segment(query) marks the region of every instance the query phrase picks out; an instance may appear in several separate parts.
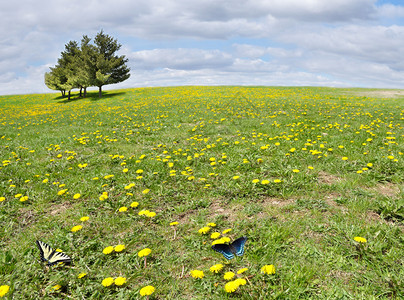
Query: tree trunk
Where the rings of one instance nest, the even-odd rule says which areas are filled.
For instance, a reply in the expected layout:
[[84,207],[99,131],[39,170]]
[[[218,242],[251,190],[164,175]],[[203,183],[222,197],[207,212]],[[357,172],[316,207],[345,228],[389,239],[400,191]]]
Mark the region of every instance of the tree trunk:
[[71,90],[69,90],[68,93],[68,100],[70,100],[71,92]]
[[62,96],[63,97],[65,97],[65,90],[61,90]]
[[85,86],[84,89],[84,98],[86,98],[86,92],[87,94],[86,88]]
[[82,96],[82,91],[83,87],[80,87],[80,94],[79,95],[81,99]]
[[102,96],[102,86],[99,86],[99,98],[103,97]]

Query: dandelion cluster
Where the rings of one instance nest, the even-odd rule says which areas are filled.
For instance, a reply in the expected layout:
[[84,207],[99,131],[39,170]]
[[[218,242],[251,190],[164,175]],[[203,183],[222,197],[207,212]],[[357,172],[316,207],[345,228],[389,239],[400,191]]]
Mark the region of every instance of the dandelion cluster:
[[[192,282],[199,291],[208,291],[217,283],[221,292],[244,293],[247,283],[256,292],[262,280],[277,285],[276,278],[283,275],[291,255],[302,254],[309,261],[326,247],[318,247],[313,255],[300,244],[289,240],[303,235],[306,239],[316,233],[322,244],[326,233],[343,236],[338,230],[338,214],[342,211],[348,215],[343,228],[347,228],[351,210],[345,207],[346,202],[357,205],[365,194],[375,213],[393,223],[402,218],[396,189],[402,183],[403,155],[403,123],[404,111],[399,100],[392,102],[341,94],[337,97],[322,90],[306,88],[177,87],[162,89],[134,89],[113,93],[111,97],[96,101],[85,99],[63,103],[51,95],[11,96],[0,100],[0,172],[1,176],[0,207],[6,221],[4,234],[5,260],[9,260],[8,253],[27,253],[27,243],[16,243],[23,233],[32,232],[34,236],[47,236],[70,247],[78,267],[86,272],[74,275],[75,279],[67,284],[62,268],[60,278],[50,280],[56,272],[45,273],[44,281],[35,284],[24,276],[19,257],[15,266],[15,279],[6,273],[4,282],[27,282],[30,292],[51,291],[73,298],[78,297],[75,291],[89,291],[102,286],[111,288],[102,290],[109,294],[120,293],[127,298],[130,289],[148,297],[170,282],[161,278],[170,271],[173,278],[180,278],[178,286],[182,288],[182,281]],[[242,230],[246,235],[254,231],[253,256],[247,244],[245,256],[225,263],[213,259],[225,259],[218,253],[211,250],[212,245],[230,243]],[[292,230],[283,221],[290,218],[292,225],[296,214],[313,216],[313,222],[322,222],[321,212],[332,209],[333,220]],[[257,257],[281,240],[285,254],[284,261],[262,266]],[[392,255],[376,259],[385,262],[399,252],[393,234],[382,228],[379,235],[373,234],[370,240],[386,238],[385,250]],[[0,286],[0,295],[19,298],[30,297],[14,284]],[[371,246],[364,236],[350,238],[361,258]],[[142,280],[131,280],[133,272],[146,272]],[[277,235],[272,232],[283,225],[291,231]],[[338,257],[346,247],[329,250]],[[374,291],[384,285],[394,289],[394,277],[391,284],[381,283]],[[378,184],[391,187],[384,195]],[[26,266],[26,274],[32,275],[34,266]],[[344,260],[359,256],[343,253]],[[393,264],[384,263],[381,267],[394,268]],[[279,250],[279,244],[271,250],[271,255]],[[18,251],[11,250],[11,245],[18,245]],[[352,228],[359,232],[366,232],[364,228]],[[24,109],[16,102],[24,100]],[[317,214],[306,213],[314,208]],[[350,190],[343,189],[349,181]]]

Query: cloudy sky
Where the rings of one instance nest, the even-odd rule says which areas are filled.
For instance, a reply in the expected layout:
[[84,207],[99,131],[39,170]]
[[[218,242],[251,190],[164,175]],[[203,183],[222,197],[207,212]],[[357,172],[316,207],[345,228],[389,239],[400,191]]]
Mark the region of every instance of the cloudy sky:
[[278,85],[295,86],[299,85],[352,87],[404,88],[404,0],[200,0],[196,1],[184,0],[16,0],[0,2],[0,94],[24,94],[50,91],[44,84],[44,73],[54,66],[65,44],[71,40],[79,41],[84,34],[92,37],[101,30],[117,39],[123,45],[119,53],[127,56],[132,75],[127,81],[109,87],[114,88],[179,85]]

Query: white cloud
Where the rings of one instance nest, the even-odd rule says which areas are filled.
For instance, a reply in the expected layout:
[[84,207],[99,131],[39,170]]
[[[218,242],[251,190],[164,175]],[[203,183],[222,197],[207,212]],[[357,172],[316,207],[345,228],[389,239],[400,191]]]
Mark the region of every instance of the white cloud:
[[0,94],[20,92],[39,92],[46,91],[43,81],[43,73],[53,66],[68,40],[80,40],[83,33],[92,36],[102,28],[109,34],[116,37],[123,46],[121,53],[127,55],[132,71],[131,79],[115,87],[139,85],[223,84],[348,85],[398,87],[402,86],[404,67],[401,50],[404,46],[404,6],[389,4],[377,6],[376,0],[248,0],[244,1],[224,0],[189,1],[185,0],[106,0],[101,3],[97,1],[67,0],[54,1],[46,0],[22,0],[13,2],[4,1],[0,3]]
[[216,50],[186,49],[180,48],[178,49],[159,49],[139,51],[128,55],[129,58],[134,69],[159,69],[163,68],[184,70],[201,69],[206,69],[211,68],[218,69],[227,66],[232,63],[232,58],[229,54]]

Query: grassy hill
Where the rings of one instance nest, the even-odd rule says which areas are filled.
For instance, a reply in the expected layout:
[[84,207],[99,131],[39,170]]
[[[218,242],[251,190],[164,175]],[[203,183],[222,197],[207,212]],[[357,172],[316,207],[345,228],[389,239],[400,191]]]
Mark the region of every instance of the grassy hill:
[[[84,99],[74,96],[70,102],[54,94],[0,97],[0,283],[10,299],[131,299],[146,298],[144,287],[153,286],[155,290],[149,299],[339,299],[404,298],[404,234],[404,96],[399,92],[381,94],[371,90],[293,87],[169,87],[108,91],[100,100],[95,93]],[[228,237],[232,241],[242,236],[247,236],[244,255],[228,261],[211,248],[214,238]],[[49,267],[41,261],[36,239],[71,256],[73,263]],[[150,255],[140,257],[143,249],[151,249]]]

